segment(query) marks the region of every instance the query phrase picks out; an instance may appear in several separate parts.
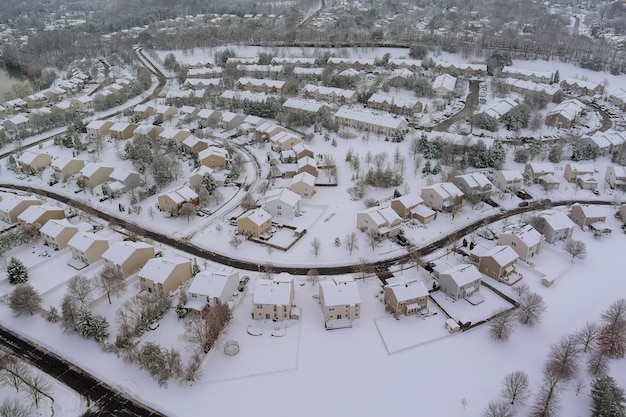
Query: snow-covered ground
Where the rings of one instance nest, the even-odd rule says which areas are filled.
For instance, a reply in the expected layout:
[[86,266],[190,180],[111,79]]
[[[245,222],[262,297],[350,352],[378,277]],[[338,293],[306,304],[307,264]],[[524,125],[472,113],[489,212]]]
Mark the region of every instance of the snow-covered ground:
[[[301,320],[288,322],[285,330],[275,328],[275,323],[253,323],[250,316],[254,286],[260,275],[252,272],[247,292],[239,294],[232,322],[219,343],[203,361],[203,380],[191,386],[174,382],[161,389],[145,372],[127,364],[113,354],[103,353],[95,343],[61,331],[61,327],[38,317],[13,317],[6,304],[0,304],[0,321],[59,353],[113,385],[172,416],[205,416],[208,410],[219,416],[238,416],[243,414],[316,416],[323,415],[375,415],[418,409],[424,414],[436,416],[479,415],[490,400],[498,399],[502,377],[510,371],[523,370],[529,374],[533,393],[538,391],[543,363],[551,344],[590,321],[597,321],[601,312],[614,300],[626,295],[626,286],[620,272],[626,265],[620,255],[626,238],[613,214],[615,207],[604,207],[613,234],[596,240],[591,233],[576,229],[573,238],[587,242],[587,259],[571,261],[562,244],[546,245],[542,253],[532,259],[536,269],[557,279],[551,288],[543,287],[535,275],[528,273],[522,281],[545,298],[548,309],[540,324],[532,328],[520,326],[507,343],[493,342],[485,325],[450,337],[443,327],[443,313],[431,304],[434,316],[396,320],[383,310],[378,279],[372,277],[358,283],[362,302],[360,318],[351,329],[325,331],[317,299],[318,287],[297,276],[296,303],[302,310]],[[296,220],[306,225],[308,233],[288,251],[273,250],[246,240],[236,250],[227,243],[234,228],[228,224],[229,213],[244,190],[223,186],[224,202],[208,208],[218,212],[211,217],[170,218],[154,210],[155,196],[142,202],[140,214],[119,213],[119,203],[129,207],[129,197],[99,203],[97,194],[75,194],[75,184],[58,184],[55,190],[147,227],[178,237],[189,237],[193,244],[261,264],[308,266],[355,264],[362,257],[374,261],[402,254],[406,249],[386,240],[372,250],[363,234],[356,229],[356,212],[365,208],[363,201],[351,201],[348,192],[353,174],[344,157],[350,149],[361,158],[361,175],[367,169],[366,154],[388,153],[390,162],[396,149],[405,159],[404,183],[398,190],[417,192],[428,183],[441,181],[440,176],[425,177],[414,169],[408,149],[412,136],[397,145],[374,136],[364,142],[360,133],[352,139],[337,137],[337,147],[317,134],[310,143],[316,154],[333,153],[338,164],[338,187],[317,187],[317,194],[303,205],[305,214]],[[30,268],[31,282],[42,294],[45,306],[58,305],[64,293],[63,283],[77,273],[67,266],[68,251],[47,253],[40,241],[14,249],[5,255],[19,257]],[[496,211],[492,207],[479,205],[473,210],[467,203],[455,217],[440,213],[435,221],[419,228],[404,227],[406,236],[419,247]],[[485,303],[475,307],[464,301],[453,302],[436,294],[436,299],[450,315],[480,320],[507,303],[484,287]],[[562,179],[559,190],[545,192],[538,184],[527,188],[536,198],[626,200],[625,194],[600,186],[600,196],[576,188]],[[180,349],[186,359],[192,350],[181,340],[182,324],[170,310],[155,331],[148,332],[141,339]],[[580,416],[588,415],[590,378],[582,370],[580,376],[585,385],[578,397],[572,388],[563,392],[561,415]],[[115,327],[115,309],[137,290],[136,279],[130,278],[127,291],[110,306],[104,296],[93,302],[92,307]],[[583,77],[598,82],[607,77],[609,89],[626,83],[607,74],[594,73],[558,63],[561,77]],[[130,169],[130,161],[119,161],[120,148],[108,142],[97,160]],[[46,188],[49,174],[20,179],[4,168],[1,180]],[[356,230],[359,246],[352,254],[333,242]],[[626,387],[626,361],[612,361],[610,374]],[[514,66],[551,71],[558,67],[554,62],[515,62]],[[395,190],[370,188],[368,195],[385,205]],[[232,357],[223,354],[223,342],[236,339],[241,353]],[[496,195],[493,199],[506,208],[518,207],[518,197]],[[185,182],[191,169],[184,161],[179,179],[167,187],[172,190]],[[250,147],[266,173],[265,155],[269,147]],[[72,152],[47,143],[41,150],[68,157]],[[593,163],[601,179],[610,161],[601,157]],[[513,148],[508,147],[506,169],[524,169],[513,161]],[[352,51],[354,56],[382,56],[387,50]],[[311,242],[317,236],[323,244],[317,258],[311,251]],[[508,296],[515,296],[512,288],[487,280]],[[108,228],[99,232],[114,241],[123,238]],[[238,56],[255,56],[259,49],[237,49]],[[429,257],[435,259],[449,257],[446,262],[461,262],[441,251]],[[103,265],[99,263],[80,273],[92,276]],[[0,282],[0,296],[11,291],[5,279]],[[496,244],[471,235],[468,239],[487,245]],[[428,275],[412,268],[396,273]],[[247,330],[252,323],[261,335],[251,336]],[[242,177],[254,178],[253,163]],[[565,160],[557,168],[556,176],[562,178]],[[406,55],[406,51],[390,50],[394,57]],[[213,51],[205,51],[207,60],[213,60]],[[448,57],[453,62],[463,61],[458,57]],[[200,60],[199,51],[190,56]],[[293,56],[303,55],[298,47]]]

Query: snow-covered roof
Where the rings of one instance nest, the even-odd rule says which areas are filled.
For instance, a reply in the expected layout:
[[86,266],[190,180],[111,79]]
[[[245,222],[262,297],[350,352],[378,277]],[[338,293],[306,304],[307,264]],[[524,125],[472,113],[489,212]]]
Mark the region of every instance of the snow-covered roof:
[[99,170],[102,169],[114,169],[114,167],[105,165],[98,163],[90,163],[86,165],[81,169],[80,174],[86,177],[90,177]]
[[39,199],[35,197],[20,196],[11,194],[6,194],[0,201],[0,212],[9,212],[15,208],[19,204],[23,201],[30,201],[40,203]]
[[529,224],[523,225],[512,225],[505,228],[504,229],[501,235],[511,234],[516,236],[529,247],[539,244],[542,240],[542,236],[534,227]]
[[349,99],[356,95],[356,91],[343,89],[332,87],[319,86],[312,84],[308,84],[304,87],[304,91],[308,91],[312,93],[316,93],[325,96],[330,96],[335,95],[338,97],[344,97]]
[[554,109],[546,115],[549,116],[558,114],[570,121],[574,120],[584,109],[585,105],[579,101],[575,99],[566,100],[557,105]]
[[253,297],[253,304],[266,305],[291,305],[291,296],[293,288],[293,278],[290,274],[281,273],[271,279],[260,279],[256,285]]
[[255,78],[241,77],[236,84],[245,85],[249,84],[256,87],[263,87],[281,89],[284,87],[285,81],[278,80],[260,79]]
[[482,256],[489,256],[493,258],[499,265],[506,265],[518,259],[519,255],[513,250],[511,246],[505,245],[499,245],[485,252]]
[[49,155],[45,153],[38,153],[26,151],[18,158],[18,161],[23,164],[28,165],[32,164],[38,157],[44,155],[49,157]]
[[504,66],[501,72],[504,74],[510,74],[519,75],[527,77],[532,77],[548,79],[552,79],[552,73],[547,71],[539,71],[531,70],[509,66]]
[[138,273],[139,278],[145,278],[156,283],[164,283],[168,277],[172,274],[177,266],[187,264],[191,265],[191,260],[177,256],[172,256],[168,257],[151,258],[142,268]]
[[307,166],[309,166],[317,168],[317,164],[315,160],[309,156],[305,156],[297,160],[298,169],[301,169]]
[[462,175],[458,175],[456,178],[462,179],[467,184],[472,188],[482,188],[488,185],[491,185],[491,183],[485,175],[476,171],[475,173],[471,173]]
[[217,156],[226,159],[228,158],[228,151],[225,149],[213,146],[209,146],[208,148],[203,150],[198,153],[198,159],[201,161],[206,158],[212,156]]
[[110,179],[116,181],[123,182],[127,180],[130,176],[139,175],[137,172],[130,171],[119,167],[114,168],[114,169],[109,176]]
[[361,300],[357,284],[354,280],[342,280],[340,281],[330,280],[319,282],[320,290],[323,295],[325,306],[357,305],[361,304]]
[[431,190],[437,193],[443,198],[450,198],[461,197],[465,194],[461,190],[452,183],[448,182],[439,183],[424,187],[423,190]]
[[457,79],[449,74],[443,74],[437,77],[436,77],[432,84],[432,89],[443,89],[449,91],[454,91]]
[[399,108],[405,108],[409,109],[413,108],[417,105],[418,101],[414,99],[410,99],[406,98],[392,96],[376,93],[375,93],[368,99],[368,103],[377,103],[381,104],[386,103],[397,106]]
[[262,225],[263,224],[267,221],[271,219],[272,217],[268,212],[261,208],[258,208],[251,211],[246,215],[243,217],[246,217],[258,226]]
[[532,171],[535,175],[540,174],[554,174],[555,172],[554,166],[549,162],[531,162],[526,165],[532,170]]
[[207,270],[199,272],[194,278],[188,289],[188,293],[209,297],[221,297],[224,289],[230,280],[235,280],[239,283],[239,273],[230,268],[225,267],[220,270]]
[[387,280],[387,284],[385,287],[390,289],[394,294],[398,302],[412,299],[426,297],[430,294],[424,282],[414,277],[399,276]]
[[68,242],[68,246],[69,246],[83,252],[91,247],[95,242],[99,241],[103,241],[108,242],[106,238],[102,237],[90,232],[82,232],[82,231],[75,234]]
[[607,217],[606,216],[605,210],[602,206],[590,205],[576,203],[572,205],[572,209],[575,207],[579,207],[582,211],[583,215],[587,218]]
[[318,112],[326,104],[312,99],[288,98],[283,104],[283,108],[290,109],[312,112]]
[[375,206],[360,212],[358,214],[367,215],[374,221],[376,225],[380,226],[391,225],[397,222],[402,220],[394,210],[389,207],[381,207]]
[[121,265],[134,254],[136,250],[150,248],[154,249],[154,247],[146,243],[138,241],[122,241],[113,243],[102,255],[103,259],[107,260],[116,265]]
[[538,213],[538,216],[542,217],[549,226],[554,230],[560,230],[574,227],[575,225],[573,221],[562,211],[549,210]]
[[476,280],[480,280],[482,276],[481,274],[475,266],[470,264],[460,264],[440,273],[443,275],[447,275],[460,287],[468,284]]
[[424,202],[421,196],[417,193],[409,193],[399,197],[391,201],[398,201],[405,207],[412,207],[420,204]]
[[32,205],[27,208],[18,216],[18,220],[27,223],[32,224],[43,215],[47,212],[52,211],[61,211],[65,215],[63,208],[57,206],[45,205]]
[[373,125],[395,129],[401,128],[406,122],[405,118],[397,117],[393,117],[387,114],[374,113],[374,112],[364,109],[356,109],[345,107],[341,107],[335,114],[335,118],[342,118],[361,122]]
[[277,200],[283,202],[291,207],[295,207],[301,199],[300,195],[294,192],[287,188],[282,188],[280,189],[271,190],[265,193],[265,203],[271,202]]
[[292,178],[291,185],[293,185],[301,182],[307,185],[314,186],[315,184],[315,176],[307,172],[303,172],[296,175]]
[[504,98],[493,101],[489,103],[483,108],[482,112],[495,119],[499,119],[506,114],[515,107],[517,106],[517,103],[513,100],[509,98]]
[[77,232],[78,227],[72,224],[65,218],[61,219],[50,219],[41,227],[40,232],[41,233],[51,237],[54,239],[62,232],[67,228],[74,228]]
[[519,181],[523,180],[523,176],[521,172],[518,170],[502,170],[498,171],[506,181],[515,181],[519,180]]

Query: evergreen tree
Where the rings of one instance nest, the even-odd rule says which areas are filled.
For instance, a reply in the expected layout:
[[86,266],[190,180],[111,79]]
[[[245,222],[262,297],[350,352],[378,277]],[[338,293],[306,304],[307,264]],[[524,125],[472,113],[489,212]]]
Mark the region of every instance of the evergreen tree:
[[488,154],[488,158],[487,162],[489,167],[500,169],[505,161],[506,157],[506,150],[503,146],[501,141],[496,140],[493,144],[489,150]]
[[10,284],[14,285],[26,283],[28,280],[28,271],[24,264],[18,259],[12,256],[7,266],[7,273],[8,279]]
[[76,323],[76,331],[84,337],[90,339],[92,339],[99,343],[105,342],[109,335],[109,324],[105,317],[93,313],[87,309],[83,309],[79,313]]
[[560,81],[560,74],[558,69],[557,69],[553,76],[553,83],[559,83]]
[[214,177],[209,173],[205,173],[203,176],[202,183],[203,187],[208,191],[209,195],[213,194],[217,187],[217,183],[215,181]]
[[624,404],[626,401],[624,391],[611,376],[605,376],[596,379],[592,382],[591,387],[592,411],[592,417],[626,417],[626,409]]

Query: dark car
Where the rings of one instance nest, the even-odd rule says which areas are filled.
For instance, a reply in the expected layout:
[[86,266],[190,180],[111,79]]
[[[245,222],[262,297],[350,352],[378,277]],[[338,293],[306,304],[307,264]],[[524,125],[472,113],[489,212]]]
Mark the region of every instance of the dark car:
[[533,198],[533,196],[526,191],[521,189],[519,190],[518,190],[516,194],[520,199],[525,200],[529,200]]
[[400,246],[408,246],[410,243],[406,237],[402,234],[399,234],[395,236],[394,239]]
[[530,203],[527,201],[523,201],[518,204],[519,207],[525,207],[529,206]]

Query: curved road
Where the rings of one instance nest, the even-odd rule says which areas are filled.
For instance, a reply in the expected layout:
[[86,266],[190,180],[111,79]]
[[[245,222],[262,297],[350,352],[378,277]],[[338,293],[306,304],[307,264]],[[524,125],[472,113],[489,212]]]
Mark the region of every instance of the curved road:
[[99,416],[134,417],[138,416],[159,417],[165,415],[129,397],[119,390],[99,380],[84,370],[70,363],[64,359],[5,328],[0,325],[0,343],[5,346],[21,359],[28,362],[75,391],[88,400],[90,404],[94,405],[93,410],[88,412],[88,416]]

